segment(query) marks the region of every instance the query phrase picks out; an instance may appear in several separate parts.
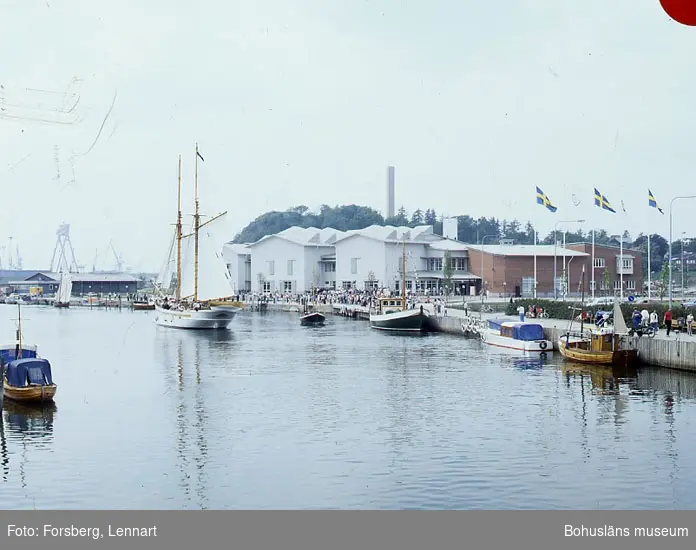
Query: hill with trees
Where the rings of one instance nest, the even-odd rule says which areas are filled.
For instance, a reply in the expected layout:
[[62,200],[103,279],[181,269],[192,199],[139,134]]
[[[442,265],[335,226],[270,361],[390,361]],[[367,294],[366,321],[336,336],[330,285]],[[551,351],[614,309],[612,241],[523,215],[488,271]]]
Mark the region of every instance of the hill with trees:
[[[267,235],[274,234],[294,226],[324,228],[330,227],[343,231],[360,229],[373,225],[385,225],[414,227],[418,225],[433,225],[435,234],[442,235],[442,220],[433,208],[417,209],[409,215],[402,206],[395,216],[386,219],[378,212],[370,207],[354,205],[321,206],[318,212],[313,212],[304,204],[281,211],[266,212],[251,222],[235,236],[233,243],[252,243]],[[477,218],[467,215],[459,215],[458,220],[458,241],[475,244],[485,236],[495,235],[505,239],[512,239],[517,244],[533,244],[535,228],[528,220],[525,224],[517,220],[505,220],[481,217]],[[659,234],[651,234],[651,272],[656,273],[661,271],[668,248],[668,241]],[[623,234],[625,247],[643,250],[644,270],[647,270],[647,235],[641,234],[633,241],[627,232]],[[595,243],[619,246],[619,236],[610,235],[604,230],[595,230]],[[592,238],[592,233],[579,230],[566,232],[566,242],[589,242]],[[553,232],[543,237],[539,236],[539,244],[554,244]],[[696,239],[692,239],[684,247],[685,251],[696,253]],[[680,242],[673,242],[673,255],[681,252]]]

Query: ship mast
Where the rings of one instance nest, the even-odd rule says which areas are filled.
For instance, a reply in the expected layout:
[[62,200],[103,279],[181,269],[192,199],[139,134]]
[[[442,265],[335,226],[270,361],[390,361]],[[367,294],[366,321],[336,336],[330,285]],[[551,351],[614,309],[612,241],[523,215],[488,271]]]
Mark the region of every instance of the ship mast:
[[179,155],[178,170],[178,209],[176,229],[177,249],[176,284],[176,297],[177,303],[181,298],[181,252],[182,230],[181,192],[181,170],[182,162],[181,155]]
[[194,218],[194,287],[193,302],[197,301],[198,297],[198,273],[199,267],[198,263],[199,247],[199,234],[200,220],[199,211],[198,188],[198,160],[199,154],[198,145],[196,142],[195,167],[194,194],[195,205]]
[[402,300],[402,311],[406,311],[407,307],[406,306],[405,278],[406,266],[405,240],[405,238],[402,243],[402,281],[401,285],[402,289],[401,288]]

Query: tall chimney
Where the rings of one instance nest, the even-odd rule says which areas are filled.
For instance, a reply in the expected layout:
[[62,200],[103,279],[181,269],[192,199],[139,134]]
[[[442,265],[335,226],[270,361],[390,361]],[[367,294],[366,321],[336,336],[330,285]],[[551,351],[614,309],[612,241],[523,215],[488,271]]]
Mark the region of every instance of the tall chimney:
[[387,218],[391,218],[395,216],[395,168],[392,166],[388,166],[387,177]]

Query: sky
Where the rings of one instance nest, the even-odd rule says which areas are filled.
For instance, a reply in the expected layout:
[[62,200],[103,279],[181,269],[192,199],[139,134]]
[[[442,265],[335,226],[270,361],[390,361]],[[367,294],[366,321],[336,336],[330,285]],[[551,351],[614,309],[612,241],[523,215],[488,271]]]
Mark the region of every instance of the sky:
[[[668,219],[646,205],[649,187],[667,214],[671,197],[696,193],[691,180],[696,160],[691,144],[696,133],[696,75],[691,57],[696,49],[696,29],[671,21],[656,0],[585,0],[579,3],[520,0],[481,2],[470,0],[389,1],[385,0],[238,0],[161,1],[0,0],[0,257],[7,266],[7,245],[19,246],[24,268],[48,269],[61,222],[69,223],[73,248],[84,270],[115,268],[111,245],[132,270],[157,271],[166,257],[175,220],[178,156],[182,154],[184,214],[192,214],[195,143],[200,146],[199,189],[202,214],[213,216],[225,210],[228,239],[261,213],[300,205],[361,204],[386,212],[386,168],[396,166],[396,205],[410,211],[430,207],[445,215],[491,216],[532,222],[545,234],[559,221],[585,219],[583,224],[558,224],[562,227],[604,228],[613,233],[669,232]],[[696,204],[678,200],[674,205],[673,236],[696,232],[689,216]],[[593,206],[593,187],[604,193],[618,211],[615,215]],[[535,202],[538,184],[559,209],[554,215]]]

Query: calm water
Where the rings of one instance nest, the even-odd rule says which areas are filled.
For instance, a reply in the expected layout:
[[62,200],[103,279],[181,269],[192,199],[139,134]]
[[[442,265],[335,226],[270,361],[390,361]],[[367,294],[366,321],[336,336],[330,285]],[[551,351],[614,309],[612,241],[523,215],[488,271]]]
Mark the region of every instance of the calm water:
[[[24,338],[38,343],[40,353],[51,360],[58,389],[55,410],[21,410],[5,402],[0,428],[0,508],[587,508],[696,508],[696,377],[657,369],[618,374],[603,368],[590,373],[567,368],[557,356],[542,364],[522,360],[518,354],[490,349],[476,342],[444,335],[421,337],[394,336],[369,330],[367,323],[331,317],[323,329],[300,327],[296,315],[280,313],[240,313],[228,334],[193,333],[154,326],[151,312],[64,310],[24,307]],[[0,305],[0,340],[12,338],[16,308]]]

